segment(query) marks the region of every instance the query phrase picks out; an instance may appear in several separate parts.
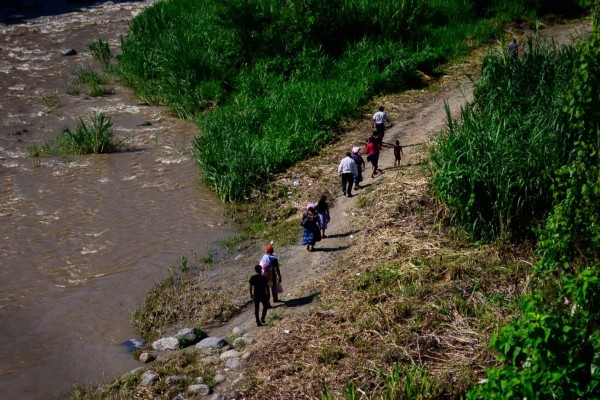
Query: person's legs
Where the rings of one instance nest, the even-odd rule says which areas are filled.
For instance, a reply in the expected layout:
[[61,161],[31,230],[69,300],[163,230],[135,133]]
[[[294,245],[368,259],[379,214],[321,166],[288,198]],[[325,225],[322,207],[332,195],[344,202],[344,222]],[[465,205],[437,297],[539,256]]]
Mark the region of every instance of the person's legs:
[[276,293],[275,283],[273,283],[273,285],[271,287],[271,293],[273,298],[273,302],[277,302],[279,301],[277,291]]
[[266,317],[268,306],[268,301],[269,300],[265,299],[263,301],[262,299],[263,308],[260,322],[263,324],[267,323],[266,322]]
[[259,318],[259,308],[260,300],[256,298],[253,299],[254,303],[254,309],[256,322],[257,326],[261,326],[261,322]]
[[352,189],[353,175],[352,173],[345,173],[343,174],[342,175],[342,184],[344,191],[345,194],[346,192],[348,196],[351,197],[352,193],[351,194]]

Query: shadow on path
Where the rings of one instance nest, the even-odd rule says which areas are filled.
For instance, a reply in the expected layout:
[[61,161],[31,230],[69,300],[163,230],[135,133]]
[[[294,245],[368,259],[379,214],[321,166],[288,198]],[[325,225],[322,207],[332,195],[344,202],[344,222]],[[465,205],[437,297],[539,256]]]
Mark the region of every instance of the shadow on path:
[[344,245],[346,246],[333,247],[327,248],[329,247],[315,247],[313,251],[314,252],[334,252],[344,250],[349,248],[350,246],[348,245]]
[[303,306],[312,303],[315,297],[316,297],[321,293],[317,292],[310,295],[294,299],[288,300],[284,302],[285,307],[289,307],[290,308]]

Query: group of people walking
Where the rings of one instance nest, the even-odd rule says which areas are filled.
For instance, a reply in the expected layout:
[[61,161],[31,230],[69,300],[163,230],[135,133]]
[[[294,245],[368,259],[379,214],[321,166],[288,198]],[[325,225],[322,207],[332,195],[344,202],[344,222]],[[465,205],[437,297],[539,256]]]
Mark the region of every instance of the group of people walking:
[[[370,163],[372,167],[371,178],[374,178],[381,170],[379,167],[379,156],[384,144],[383,139],[385,135],[385,127],[391,125],[389,118],[382,105],[374,114],[372,118],[372,127],[375,128],[372,135],[367,139],[364,151],[366,155],[366,161]],[[338,173],[341,177],[343,194],[352,197],[352,188],[358,189],[360,183],[363,179],[362,172],[366,169],[366,165],[365,161],[360,153],[360,147],[357,146],[352,148],[352,152],[347,152],[338,167]],[[397,139],[393,146],[395,159],[394,166],[399,166],[403,152],[402,147]]]
[[[278,296],[283,290],[281,284],[282,280],[278,260],[274,253],[273,245],[269,245],[259,263],[255,267],[255,274],[249,279],[250,295],[254,302],[256,322],[257,326],[265,325],[267,310],[272,307],[270,301],[272,296],[274,302],[279,302]],[[317,203],[309,203],[302,216],[301,225],[303,229],[303,235],[301,243],[309,251],[314,251],[316,243],[327,237],[326,230],[330,221],[329,207],[327,198],[324,194]],[[363,180],[362,173],[366,168],[366,164],[360,152],[360,146],[354,146],[351,152],[347,152],[338,167],[338,173],[341,177],[343,194],[352,197],[352,189],[359,189],[359,185]],[[389,117],[385,112],[383,107],[379,107],[378,111],[374,113],[372,120],[373,134],[367,140],[364,151],[367,161],[371,163],[372,169],[371,177],[374,178],[380,170],[378,166],[379,155],[382,148],[386,125],[390,125]],[[399,166],[403,151],[397,139],[394,146],[395,161],[393,166]],[[260,304],[263,304],[262,313],[259,313]]]

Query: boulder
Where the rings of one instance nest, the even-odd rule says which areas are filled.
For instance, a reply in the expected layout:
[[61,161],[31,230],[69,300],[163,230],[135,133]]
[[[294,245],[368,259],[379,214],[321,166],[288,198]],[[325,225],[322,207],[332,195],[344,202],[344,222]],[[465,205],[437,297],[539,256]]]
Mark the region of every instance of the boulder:
[[148,370],[141,375],[140,380],[140,384],[143,386],[152,386],[158,381],[159,377],[159,376],[152,371]]
[[227,351],[226,351],[220,355],[220,360],[226,360],[230,358],[238,358],[242,355],[241,354],[239,351],[235,350],[229,350]]
[[232,369],[237,369],[241,367],[241,363],[239,359],[237,358],[230,358],[226,361],[225,365],[227,368]]
[[215,393],[210,399],[211,400],[223,400],[225,399],[223,395],[219,393]]
[[187,380],[187,377],[178,375],[170,375],[172,376],[168,376],[165,381],[167,385],[171,385]]
[[214,337],[207,337],[196,344],[195,346],[197,349],[201,349],[209,347],[222,348],[225,342],[222,338]]
[[139,361],[142,363],[148,363],[154,361],[156,357],[152,354],[147,352],[143,352],[139,357]]
[[246,330],[244,328],[240,327],[234,327],[232,331],[232,335],[235,336],[241,336],[245,334],[246,332]]
[[175,337],[166,337],[168,338],[163,338],[159,339],[152,343],[152,347],[154,350],[163,351],[175,350],[179,349],[179,340]]
[[77,55],[77,51],[76,50],[71,48],[72,49],[67,49],[62,52],[62,56],[72,56]]
[[183,328],[176,335],[176,337],[179,341],[180,345],[187,346],[194,344],[197,342],[197,337],[194,328]]
[[223,374],[216,374],[213,378],[213,382],[216,384],[220,384],[224,382],[225,382],[226,378]]
[[188,394],[199,395],[207,395],[211,393],[211,390],[209,386],[204,384],[193,384],[195,385],[190,385],[187,390]]

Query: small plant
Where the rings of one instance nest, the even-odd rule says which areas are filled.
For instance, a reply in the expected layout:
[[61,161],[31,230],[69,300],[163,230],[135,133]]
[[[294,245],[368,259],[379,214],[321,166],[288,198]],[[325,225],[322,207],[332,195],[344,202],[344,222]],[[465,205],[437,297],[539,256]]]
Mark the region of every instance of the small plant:
[[115,142],[113,138],[113,125],[110,117],[108,117],[102,112],[94,112],[91,117],[90,123],[85,123],[81,118],[75,130],[66,129],[56,137],[56,146],[60,153],[77,155],[110,153],[118,149],[121,144]]
[[111,55],[109,46],[107,42],[101,39],[97,39],[96,41],[89,43],[88,47],[94,58],[99,61],[105,71],[109,71],[112,68],[111,63]]
[[72,82],[69,83],[67,90],[69,94],[79,94],[82,85],[87,85],[89,97],[97,97],[108,94],[112,94],[113,90],[105,86],[109,83],[109,80],[99,74],[90,67],[88,66],[80,65],[71,72],[72,76]]
[[47,93],[45,93],[41,95],[40,100],[43,106],[49,109],[55,109],[59,107],[60,107],[60,101],[58,93],[56,90],[54,90]]
[[343,349],[339,347],[334,347],[332,348],[328,347],[324,347],[321,351],[318,357],[319,362],[329,365],[334,365],[338,363],[345,355]]
[[202,256],[202,261],[206,264],[210,264],[214,262],[214,259],[212,249],[209,247],[207,247],[207,248],[203,257]]

